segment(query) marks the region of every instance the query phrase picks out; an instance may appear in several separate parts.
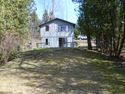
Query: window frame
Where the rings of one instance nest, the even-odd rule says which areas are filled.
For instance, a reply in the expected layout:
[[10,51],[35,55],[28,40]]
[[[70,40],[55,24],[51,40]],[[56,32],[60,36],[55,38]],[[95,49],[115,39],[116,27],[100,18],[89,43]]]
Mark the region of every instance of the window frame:
[[67,30],[67,26],[65,25],[58,25],[58,31],[61,32],[67,31],[66,28]]
[[46,25],[45,27],[46,31],[49,31],[49,25]]

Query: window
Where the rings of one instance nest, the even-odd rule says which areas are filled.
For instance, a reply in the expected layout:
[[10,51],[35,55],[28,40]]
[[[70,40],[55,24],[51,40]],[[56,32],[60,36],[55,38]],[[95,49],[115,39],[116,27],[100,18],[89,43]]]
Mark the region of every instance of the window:
[[59,25],[58,27],[58,31],[66,31],[66,26],[64,25]]
[[45,42],[46,45],[48,45],[48,39],[46,39]]
[[46,25],[46,31],[49,31],[49,27],[50,26]]

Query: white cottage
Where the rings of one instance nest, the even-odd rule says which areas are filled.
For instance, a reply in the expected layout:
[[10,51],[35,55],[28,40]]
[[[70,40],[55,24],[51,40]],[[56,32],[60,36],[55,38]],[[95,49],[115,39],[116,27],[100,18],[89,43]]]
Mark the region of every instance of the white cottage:
[[49,48],[62,47],[74,47],[74,39],[73,41],[74,37],[74,32],[75,24],[67,21],[66,20],[58,19],[60,18],[56,18],[40,25],[41,42],[39,45],[39,47],[45,48]]

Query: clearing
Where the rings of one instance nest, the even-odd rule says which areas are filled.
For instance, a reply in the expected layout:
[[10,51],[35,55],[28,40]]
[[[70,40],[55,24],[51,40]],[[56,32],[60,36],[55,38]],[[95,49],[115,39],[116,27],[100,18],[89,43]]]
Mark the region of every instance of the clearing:
[[71,49],[67,48],[68,49],[45,49],[35,50],[24,52],[20,55],[19,54],[20,57],[12,61],[7,64],[0,67],[0,94],[125,94],[125,72],[124,68],[122,69],[118,68],[112,64],[113,62],[114,61],[109,61],[106,57],[99,54],[82,49],[78,49],[78,48]]

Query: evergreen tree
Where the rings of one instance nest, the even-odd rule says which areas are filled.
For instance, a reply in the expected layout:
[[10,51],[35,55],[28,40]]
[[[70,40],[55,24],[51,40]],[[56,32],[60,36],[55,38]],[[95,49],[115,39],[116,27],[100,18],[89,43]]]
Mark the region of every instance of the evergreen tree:
[[44,23],[48,21],[49,21],[49,15],[47,10],[45,8],[43,15],[42,22]]
[[13,52],[15,52],[16,48],[19,46],[21,41],[28,30],[29,18],[30,14],[32,10],[32,8],[34,4],[35,3],[31,0],[0,0],[0,11],[1,9],[0,16],[0,36],[1,34],[0,39],[0,60],[2,63],[7,62],[7,61],[10,57]]
[[96,38],[96,42],[97,50],[101,51],[103,53],[107,54],[111,56],[119,57],[122,50],[125,38],[125,26],[124,22],[125,16],[125,9],[124,4],[125,6],[125,1],[123,0],[93,0],[95,1],[89,0],[73,0],[73,1],[81,3],[79,9],[79,16],[78,23],[79,27],[83,33],[84,33],[88,36],[89,34],[88,41],[88,46],[90,46],[89,43],[91,42],[89,42],[92,37],[94,37]]

